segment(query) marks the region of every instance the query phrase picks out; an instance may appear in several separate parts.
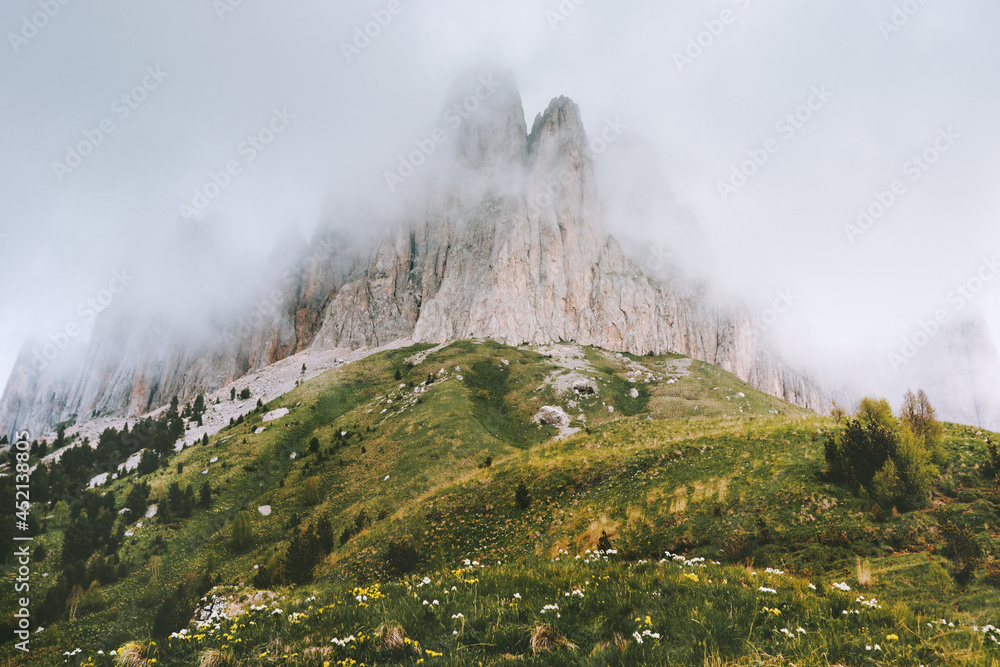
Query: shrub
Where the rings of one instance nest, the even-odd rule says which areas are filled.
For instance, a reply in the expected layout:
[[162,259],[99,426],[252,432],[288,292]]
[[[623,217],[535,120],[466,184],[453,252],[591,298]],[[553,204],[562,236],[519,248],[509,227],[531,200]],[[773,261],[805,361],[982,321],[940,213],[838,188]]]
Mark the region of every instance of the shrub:
[[334,546],[334,538],[332,525],[328,517],[325,515],[319,519],[317,526],[317,536],[319,540],[319,544],[324,554],[330,553]]
[[320,541],[314,529],[310,528],[298,532],[289,545],[285,560],[286,571],[285,576],[290,583],[301,584],[311,581],[313,570],[323,557]]
[[238,551],[244,550],[250,546],[252,542],[253,534],[251,520],[249,514],[244,511],[239,513],[233,523],[230,533],[231,543],[234,549]]
[[938,515],[942,536],[945,542],[945,553],[953,562],[955,579],[960,583],[965,584],[978,567],[983,564],[985,557],[984,550],[977,540],[975,532],[967,527],[956,524],[951,518]]
[[902,495],[903,485],[899,477],[895,464],[892,460],[888,460],[875,476],[872,481],[872,494],[876,502],[885,512],[895,505],[897,499]]
[[921,390],[915,395],[909,389],[904,396],[904,401],[901,413],[901,420],[904,425],[908,426],[923,446],[929,453],[932,460],[940,466],[945,462],[942,447],[944,428],[936,418],[936,413],[925,392]]
[[407,540],[394,540],[389,541],[385,557],[385,561],[390,571],[397,574],[406,574],[410,572],[415,568],[419,561],[419,552]]
[[931,461],[931,455],[925,445],[923,438],[915,433],[906,419],[901,425],[895,418],[887,400],[866,398],[861,401],[857,412],[840,432],[827,437],[825,456],[831,477],[852,487],[855,492],[873,498],[882,514],[893,507],[906,510],[920,508],[926,504],[931,485],[938,471]]
[[317,482],[315,478],[309,478],[306,483],[303,498],[304,503],[309,506],[317,504],[319,500],[319,491]]
[[522,480],[518,485],[518,486],[515,492],[515,502],[518,508],[525,511],[531,504],[531,497],[525,484]]

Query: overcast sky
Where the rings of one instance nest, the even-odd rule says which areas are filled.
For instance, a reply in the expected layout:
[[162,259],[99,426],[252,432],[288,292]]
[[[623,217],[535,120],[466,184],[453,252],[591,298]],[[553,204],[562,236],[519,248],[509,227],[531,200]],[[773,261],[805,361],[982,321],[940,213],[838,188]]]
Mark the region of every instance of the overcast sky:
[[[495,63],[512,69],[519,80],[528,123],[558,94],[580,103],[587,129],[595,136],[610,121],[627,127],[620,146],[643,146],[641,177],[674,193],[670,210],[630,219],[625,207],[609,206],[612,228],[670,245],[679,211],[699,226],[707,253],[684,257],[759,310],[789,289],[794,296],[793,319],[830,351],[894,344],[938,309],[953,309],[948,292],[976,278],[985,260],[1000,252],[1000,67],[1000,6],[993,0],[844,0],[834,3],[753,0],[677,3],[627,1],[407,0],[340,3],[302,0],[184,0],[104,1],[6,0],[0,6],[0,267],[0,378],[5,378],[26,335],[44,336],[89,322],[78,304],[100,296],[122,269],[136,284],[158,280],[145,254],[161,246],[215,175],[220,187],[202,219],[215,223],[233,256],[251,262],[266,257],[278,237],[296,228],[306,238],[321,219],[357,227],[366,223],[344,212],[388,197],[383,174],[440,120],[442,102],[455,75],[474,64]],[[1000,327],[999,274],[973,295],[997,337]],[[860,207],[880,213],[884,215],[852,231]],[[251,134],[271,141],[254,147]]]

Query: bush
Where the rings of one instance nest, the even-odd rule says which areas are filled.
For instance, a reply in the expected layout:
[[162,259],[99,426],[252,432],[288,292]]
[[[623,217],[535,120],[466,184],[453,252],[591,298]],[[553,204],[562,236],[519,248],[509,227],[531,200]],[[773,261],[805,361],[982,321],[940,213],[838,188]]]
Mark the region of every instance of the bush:
[[286,577],[289,582],[295,584],[304,584],[312,580],[313,570],[323,557],[322,549],[319,538],[314,529],[310,528],[298,532],[289,545],[285,560],[286,572]]
[[515,502],[518,508],[525,511],[531,504],[531,497],[525,484],[522,480],[518,485],[518,486],[515,492]]
[[230,533],[230,540],[234,549],[238,551],[242,551],[249,547],[252,543],[253,535],[251,520],[249,514],[244,511],[239,513],[233,523]]
[[955,579],[960,583],[965,584],[975,571],[985,560],[984,550],[977,540],[975,532],[967,527],[956,524],[952,519],[939,515],[939,520],[942,536],[945,542],[945,553],[953,562]]
[[925,392],[921,390],[915,395],[909,389],[904,396],[904,401],[901,413],[901,422],[910,429],[930,455],[931,460],[938,465],[943,465],[945,460],[942,448],[944,430],[942,424],[936,420],[936,413]]
[[905,510],[925,507],[932,483],[939,470],[931,463],[931,455],[925,445],[925,438],[916,434],[906,419],[901,425],[893,415],[887,400],[866,398],[861,401],[857,412],[840,432],[827,437],[825,456],[831,477],[850,486],[856,493],[870,496],[883,513],[894,507]]
[[389,570],[396,574],[406,574],[410,572],[415,568],[419,561],[419,552],[407,540],[394,540],[390,541],[386,551],[385,560]]
[[317,504],[319,501],[319,491],[317,482],[315,478],[309,478],[306,483],[303,498],[304,503],[309,506]]

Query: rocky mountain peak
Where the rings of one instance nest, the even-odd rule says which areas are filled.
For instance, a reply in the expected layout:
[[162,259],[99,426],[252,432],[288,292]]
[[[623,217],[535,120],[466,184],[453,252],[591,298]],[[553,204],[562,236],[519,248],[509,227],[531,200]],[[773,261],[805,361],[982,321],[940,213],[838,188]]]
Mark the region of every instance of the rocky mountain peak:
[[480,66],[466,71],[458,76],[446,99],[444,118],[455,131],[455,157],[460,169],[475,171],[477,176],[490,180],[498,180],[505,184],[520,175],[526,153],[527,133],[523,107],[516,78],[512,70],[491,66]]
[[544,160],[547,155],[555,154],[580,159],[587,159],[588,140],[578,105],[563,95],[552,100],[546,110],[536,115],[528,140],[528,152],[534,158]]

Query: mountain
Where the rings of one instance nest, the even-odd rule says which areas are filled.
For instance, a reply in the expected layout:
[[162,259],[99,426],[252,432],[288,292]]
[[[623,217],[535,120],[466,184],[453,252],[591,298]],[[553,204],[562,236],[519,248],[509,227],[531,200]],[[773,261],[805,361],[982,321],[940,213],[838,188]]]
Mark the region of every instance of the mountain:
[[[401,339],[436,342],[480,337],[512,345],[569,341],[632,354],[678,353],[719,366],[771,395],[823,413],[828,408],[828,397],[805,375],[789,367],[755,333],[746,307],[713,296],[708,285],[655,279],[629,258],[607,231],[594,173],[594,156],[576,104],[564,97],[555,98],[528,130],[515,78],[508,70],[479,67],[460,76],[448,96],[444,111],[448,130],[438,129],[444,147],[402,185],[403,211],[373,243],[341,242],[336,232],[320,232],[311,244],[289,244],[282,263],[269,268],[270,281],[236,318],[214,320],[208,330],[193,334],[167,314],[122,306],[98,318],[87,350],[55,378],[19,365],[0,398],[0,433],[25,428],[38,434],[58,422],[100,415],[134,416],[167,403],[176,394],[184,401],[305,349],[374,348]],[[31,363],[33,348],[25,348],[20,361]]]

